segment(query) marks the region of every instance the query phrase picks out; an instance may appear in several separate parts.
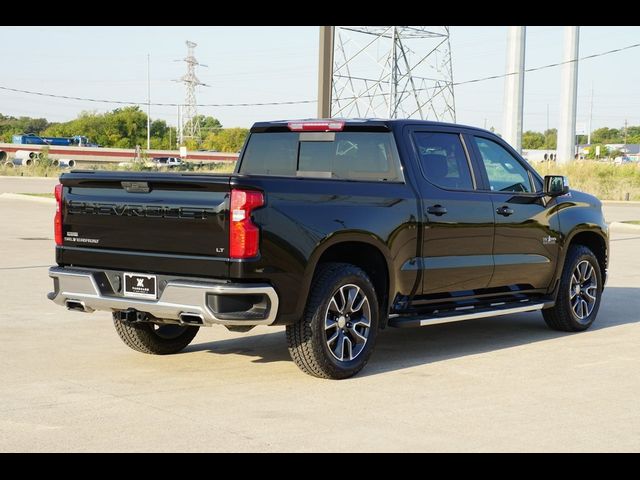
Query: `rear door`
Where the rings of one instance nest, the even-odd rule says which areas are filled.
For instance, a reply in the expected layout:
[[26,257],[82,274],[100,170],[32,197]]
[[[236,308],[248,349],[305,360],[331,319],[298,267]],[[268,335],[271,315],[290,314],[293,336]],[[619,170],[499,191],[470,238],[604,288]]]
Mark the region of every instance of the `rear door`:
[[520,158],[511,148],[499,139],[476,133],[469,138],[481,167],[481,173],[491,194],[496,221],[495,239],[493,253],[495,268],[489,287],[506,287],[512,290],[546,289],[552,280],[558,256],[559,222],[555,207],[556,203],[541,195],[542,183],[524,160]]
[[472,160],[460,130],[446,127],[429,128],[417,126],[410,128],[411,141],[419,168],[418,182],[422,199],[421,204],[425,220],[422,230],[422,255],[421,262],[423,274],[422,294],[435,298],[448,297],[487,287],[493,273],[493,261],[492,257],[494,226],[493,205],[489,194],[479,190],[472,166]]

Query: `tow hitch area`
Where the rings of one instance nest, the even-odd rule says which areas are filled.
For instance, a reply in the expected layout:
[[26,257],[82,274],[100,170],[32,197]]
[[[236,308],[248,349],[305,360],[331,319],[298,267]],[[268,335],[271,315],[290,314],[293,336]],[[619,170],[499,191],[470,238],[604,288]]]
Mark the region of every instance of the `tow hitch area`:
[[114,314],[119,320],[134,323],[149,321],[150,317],[148,313],[138,311],[134,309],[126,309],[128,310],[118,311]]

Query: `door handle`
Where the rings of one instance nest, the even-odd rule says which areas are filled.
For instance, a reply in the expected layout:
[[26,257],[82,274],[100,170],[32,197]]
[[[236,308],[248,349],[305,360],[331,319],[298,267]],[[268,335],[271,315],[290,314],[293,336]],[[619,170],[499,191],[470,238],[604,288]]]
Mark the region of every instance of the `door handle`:
[[507,217],[513,214],[514,212],[515,211],[511,208],[507,206],[503,206],[499,208],[496,211],[497,214]]
[[441,216],[447,213],[447,209],[444,207],[438,204],[438,205],[431,206],[427,208],[427,213],[430,214],[437,216]]

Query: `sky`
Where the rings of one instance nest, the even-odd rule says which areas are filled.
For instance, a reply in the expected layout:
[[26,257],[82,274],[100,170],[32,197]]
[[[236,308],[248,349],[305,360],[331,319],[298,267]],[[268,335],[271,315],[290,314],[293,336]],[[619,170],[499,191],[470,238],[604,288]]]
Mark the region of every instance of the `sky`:
[[[0,27],[0,56],[3,60],[0,86],[63,95],[145,103],[147,98],[147,54],[150,60],[152,102],[180,103],[184,101],[184,85],[173,81],[185,74],[186,64],[180,61],[186,54],[185,39],[197,42],[196,58],[208,68],[199,68],[196,75],[209,86],[197,89],[197,103],[246,103],[315,100],[317,95],[318,49],[318,27],[99,27],[23,27]],[[588,123],[593,86],[593,129],[605,126],[620,128],[627,119],[629,125],[640,125],[640,47],[579,62],[578,123]],[[453,26],[450,33],[454,81],[463,81],[505,73],[507,26]],[[457,122],[502,131],[504,79],[496,79],[454,87]],[[524,129],[540,131],[557,126],[559,120],[560,66],[525,74]],[[101,112],[114,109],[119,105],[49,98],[0,90],[0,114],[17,116],[45,117],[50,121],[68,121],[84,110]],[[216,117],[227,127],[249,127],[254,121],[315,117],[316,103],[297,105],[230,107],[200,107],[199,113]],[[562,61],[563,26],[533,26],[526,29],[526,69]],[[583,26],[580,31],[580,57],[640,43],[640,27]],[[177,107],[151,106],[151,116],[176,125]]]

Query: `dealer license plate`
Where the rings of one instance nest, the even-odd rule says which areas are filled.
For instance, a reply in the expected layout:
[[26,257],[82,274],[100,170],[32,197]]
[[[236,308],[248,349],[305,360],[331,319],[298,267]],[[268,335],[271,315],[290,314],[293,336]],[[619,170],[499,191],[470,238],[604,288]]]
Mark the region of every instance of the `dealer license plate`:
[[149,275],[129,273],[124,273],[124,296],[139,297],[151,299],[157,299],[157,284],[155,275]]

